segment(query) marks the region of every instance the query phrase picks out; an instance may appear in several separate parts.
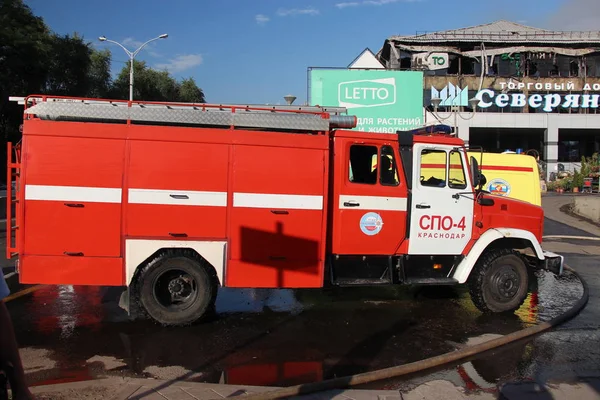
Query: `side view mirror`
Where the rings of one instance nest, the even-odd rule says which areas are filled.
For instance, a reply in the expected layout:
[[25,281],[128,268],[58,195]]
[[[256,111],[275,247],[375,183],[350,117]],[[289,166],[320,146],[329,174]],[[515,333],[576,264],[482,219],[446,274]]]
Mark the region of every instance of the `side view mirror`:
[[486,182],[482,182],[482,177],[484,181],[486,177],[483,177],[479,168],[478,163],[475,157],[471,155],[470,160],[470,171],[472,178],[472,184],[475,189]]

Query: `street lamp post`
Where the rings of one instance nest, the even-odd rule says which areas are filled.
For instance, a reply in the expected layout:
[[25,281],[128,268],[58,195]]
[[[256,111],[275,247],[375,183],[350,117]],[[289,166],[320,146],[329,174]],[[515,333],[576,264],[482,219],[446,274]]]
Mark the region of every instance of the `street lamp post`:
[[108,39],[104,36],[99,37],[99,40],[109,42],[116,44],[122,48],[130,58],[130,72],[129,95],[129,100],[132,101],[133,99],[133,78],[134,74],[133,69],[133,65],[134,59],[141,49],[149,43],[156,40],[167,38],[169,34],[163,34],[150,40],[149,40],[144,43],[137,49],[133,52],[130,51],[121,44],[115,41]]
[[457,116],[464,120],[468,120],[473,118],[476,112],[476,107],[480,101],[479,99],[475,98],[471,98],[469,101],[473,111],[466,117],[462,115],[460,111],[460,107],[455,105],[450,105],[450,114],[444,117],[439,113],[438,108],[443,100],[439,98],[432,98],[431,101],[434,107],[433,114],[436,119],[441,120],[446,120],[451,117],[454,116],[453,126],[455,134],[457,133],[458,124],[457,123]]

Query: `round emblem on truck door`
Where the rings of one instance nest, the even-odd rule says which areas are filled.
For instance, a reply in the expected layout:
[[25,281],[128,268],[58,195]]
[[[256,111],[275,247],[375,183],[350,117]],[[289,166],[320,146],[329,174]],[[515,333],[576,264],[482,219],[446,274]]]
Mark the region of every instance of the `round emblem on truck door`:
[[378,213],[370,212],[363,215],[360,221],[360,228],[363,233],[370,236],[378,234],[381,230],[383,225],[383,221],[381,217]]
[[493,179],[488,185],[487,190],[492,194],[500,195],[502,196],[508,196],[511,190],[510,184],[506,181],[502,179]]

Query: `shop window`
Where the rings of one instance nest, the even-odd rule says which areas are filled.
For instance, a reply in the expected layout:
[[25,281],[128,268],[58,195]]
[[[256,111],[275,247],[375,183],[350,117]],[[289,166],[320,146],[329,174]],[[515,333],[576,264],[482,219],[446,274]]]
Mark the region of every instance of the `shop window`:
[[437,150],[426,150],[421,151],[420,166],[420,182],[422,186],[435,187],[446,187],[446,176],[447,154],[445,151]]

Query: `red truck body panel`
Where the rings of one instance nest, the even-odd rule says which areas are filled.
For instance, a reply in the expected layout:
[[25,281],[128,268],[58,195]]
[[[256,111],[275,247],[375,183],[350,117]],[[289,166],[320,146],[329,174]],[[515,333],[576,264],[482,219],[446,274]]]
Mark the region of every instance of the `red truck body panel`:
[[[226,240],[228,265],[224,285],[234,287],[321,287],[323,282],[327,220],[326,212],[329,162],[329,138],[325,135],[298,135],[269,132],[199,128],[165,127],[52,121],[24,120],[22,172],[21,184],[27,189],[20,192],[25,205],[24,223],[20,232],[21,282],[26,283],[50,283],[125,285],[124,262],[125,240],[135,238],[195,240]],[[188,199],[173,199],[170,195],[184,192]]]
[[[148,124],[46,120],[30,115],[24,120],[18,196],[19,206],[16,248],[19,252],[22,283],[89,285],[129,285],[135,270],[163,243],[210,248],[222,285],[232,287],[318,288],[324,285],[328,256],[394,257],[409,254],[411,246],[422,254],[428,244],[412,220],[410,199],[416,192],[412,168],[404,164],[397,135],[340,130],[305,132]],[[449,252],[439,251],[433,255],[455,257],[467,254],[482,234],[497,226],[531,231],[541,243],[541,209],[498,197],[493,207],[482,207],[469,199],[447,212],[460,219],[461,212],[473,215],[471,236]],[[414,144],[422,148],[440,146],[451,154],[454,148],[463,148],[462,140],[445,135],[414,135]],[[435,199],[429,221],[443,222],[432,236],[439,240],[445,220],[443,203]],[[429,188],[420,193],[452,193]],[[421,242],[411,244],[410,229]],[[466,181],[471,180],[468,164],[464,169]],[[132,258],[131,251],[147,251]]]

